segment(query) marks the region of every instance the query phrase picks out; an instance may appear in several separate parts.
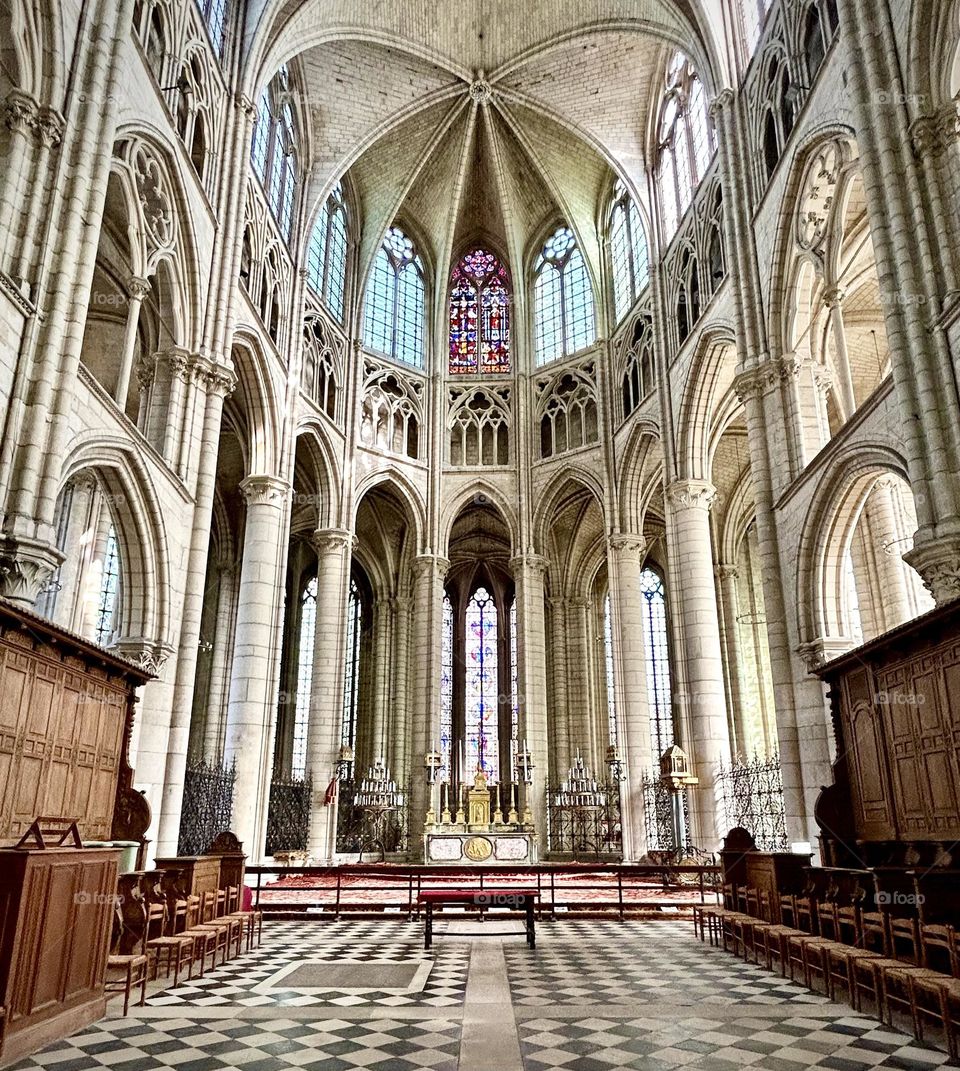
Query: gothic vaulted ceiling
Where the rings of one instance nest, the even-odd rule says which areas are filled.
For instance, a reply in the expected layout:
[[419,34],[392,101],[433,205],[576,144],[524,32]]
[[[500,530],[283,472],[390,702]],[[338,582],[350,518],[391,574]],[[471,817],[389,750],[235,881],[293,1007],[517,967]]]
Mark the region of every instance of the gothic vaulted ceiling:
[[627,177],[643,200],[645,155],[651,98],[668,51],[680,43],[695,57],[703,54],[692,27],[696,16],[687,0],[554,0],[548,5],[489,0],[465,4],[451,0],[399,0],[391,5],[368,0],[265,0],[262,16],[248,25],[253,89],[283,62],[298,58],[305,90],[302,111],[309,125],[312,205],[345,173],[361,205],[361,270],[368,268],[381,236],[395,218],[414,229],[440,278],[462,246],[483,236],[508,257],[513,274],[521,272],[530,244],[556,218],[570,221],[595,274],[601,270],[595,223],[599,198],[614,170]]

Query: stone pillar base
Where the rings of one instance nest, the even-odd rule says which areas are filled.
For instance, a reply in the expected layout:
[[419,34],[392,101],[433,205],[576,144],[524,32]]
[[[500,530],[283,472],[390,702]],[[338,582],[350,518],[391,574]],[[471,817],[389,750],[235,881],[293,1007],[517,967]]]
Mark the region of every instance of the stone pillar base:
[[29,607],[33,606],[46,583],[66,556],[53,545],[37,540],[7,535],[0,538],[0,595],[9,600]]

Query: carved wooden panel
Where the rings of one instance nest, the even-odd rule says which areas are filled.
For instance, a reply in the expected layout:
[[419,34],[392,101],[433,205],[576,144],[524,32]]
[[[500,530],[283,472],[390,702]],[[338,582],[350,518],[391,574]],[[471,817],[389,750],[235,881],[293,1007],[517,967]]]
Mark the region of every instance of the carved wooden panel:
[[820,674],[831,684],[839,727],[838,756],[845,764],[858,839],[865,841],[955,841],[960,839],[960,605],[954,603],[892,633],[824,667]]
[[109,839],[122,769],[127,770],[124,753],[124,734],[134,688],[148,677],[83,641],[5,605],[0,605],[0,845],[15,843],[38,815],[76,817],[84,839]]

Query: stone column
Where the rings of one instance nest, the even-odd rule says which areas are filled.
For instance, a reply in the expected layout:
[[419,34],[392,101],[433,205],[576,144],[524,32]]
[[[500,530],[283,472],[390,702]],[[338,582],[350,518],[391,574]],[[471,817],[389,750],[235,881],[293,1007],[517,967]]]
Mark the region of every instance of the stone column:
[[34,98],[15,88],[8,95],[3,107],[3,121],[9,132],[7,161],[0,183],[0,233],[3,237],[0,243],[0,252],[4,253],[0,265],[6,269],[12,257],[21,222],[17,215],[17,205],[20,198],[22,182],[22,174],[26,168],[32,140],[31,132],[38,124],[38,105]]
[[716,776],[720,765],[731,763],[719,622],[714,575],[709,513],[716,489],[702,480],[678,480],[667,486],[668,526],[673,530],[669,593],[672,609],[678,615],[677,632],[681,639],[682,653],[677,662],[676,696],[680,707],[683,735],[682,746],[687,750],[700,784],[691,791],[691,817],[696,845],[707,851],[716,851],[727,831]]
[[285,560],[288,548],[284,530],[290,489],[286,481],[270,475],[249,475],[240,485],[247,505],[238,595],[238,604],[224,752],[225,761],[237,764],[232,826],[253,861],[262,857],[266,831],[276,706],[276,677],[284,597]]
[[726,660],[726,677],[732,733],[731,750],[741,758],[749,758],[751,753],[751,734],[747,714],[743,681],[743,658],[740,639],[739,616],[739,603],[737,587],[738,571],[735,565],[717,564],[716,573],[719,586],[722,615],[722,634]]
[[643,607],[641,591],[641,579],[646,542],[641,535],[620,534],[610,538],[608,560],[611,601],[615,704],[620,754],[626,777],[621,790],[621,802],[624,861],[638,861],[646,852],[647,846],[643,796],[643,779],[660,757],[652,755]]
[[[566,600],[562,597],[548,598],[551,642],[549,653],[552,672],[551,676],[552,682],[549,743],[549,758],[552,765],[554,781],[561,779],[571,764],[572,754],[568,700]],[[518,614],[518,632],[520,630]]]
[[314,532],[313,543],[317,553],[317,596],[313,664],[306,752],[306,768],[313,780],[308,855],[318,864],[333,862],[336,850],[337,803],[324,804],[327,787],[336,773],[341,739],[350,565],[353,536],[347,529],[325,529]]
[[411,630],[413,669],[409,770],[412,788],[408,811],[410,853],[419,854],[424,821],[429,804],[429,791],[423,766],[424,758],[432,744],[439,742],[440,685],[442,629],[442,604],[445,578],[450,564],[447,559],[431,555],[417,556],[414,566],[413,617]]
[[521,745],[526,740],[534,763],[533,782],[528,788],[528,798],[542,852],[546,850],[546,787],[549,780],[547,734],[546,646],[544,622],[544,579],[548,563],[546,559],[530,552],[511,559],[510,566],[516,587],[518,638],[518,696],[520,704],[518,734]]
[[394,777],[399,784],[406,785],[409,775],[407,744],[408,726],[408,675],[410,628],[410,599],[404,595],[393,600],[395,625],[391,663],[391,686],[393,698],[393,717],[387,743],[387,759]]
[[151,285],[147,279],[134,276],[128,282],[128,297],[127,318],[122,349],[121,360],[114,397],[121,409],[125,410],[133,370],[140,314],[143,300],[150,291]]
[[[567,599],[566,629],[568,697],[568,727],[570,752],[574,755],[579,751],[593,775],[597,774],[597,745],[592,703],[593,686],[588,617],[591,604],[589,599],[580,596]],[[566,771],[565,767],[557,772],[562,777]]]
[[[154,784],[155,790],[162,788],[161,804],[155,808],[154,820],[157,824],[157,856],[175,855],[177,850],[201,625],[215,486],[220,426],[224,400],[233,388],[235,382],[232,371],[223,366],[216,366],[207,378],[207,389],[196,486],[192,528],[184,581],[185,590],[180,619],[179,643],[170,722],[151,734],[156,752],[153,762],[164,773]],[[139,759],[145,745],[142,732],[137,765],[138,782],[142,776]]]
[[823,296],[829,314],[836,366],[840,387],[840,397],[843,408],[843,418],[846,422],[853,416],[857,407],[851,364],[846,342],[843,314],[844,291],[838,287],[833,287],[825,292]]
[[914,617],[902,555],[907,544],[904,537],[913,533],[902,533],[894,497],[900,491],[895,477],[887,476],[879,479],[871,491],[864,506],[862,523],[866,525],[867,537],[872,545],[878,598],[876,602],[882,612],[884,631],[892,629]]
[[210,678],[203,741],[203,756],[209,762],[218,762],[223,751],[224,705],[228,687],[230,658],[233,647],[233,626],[236,609],[236,566],[234,562],[222,561],[216,565],[218,580],[216,621],[211,658]]

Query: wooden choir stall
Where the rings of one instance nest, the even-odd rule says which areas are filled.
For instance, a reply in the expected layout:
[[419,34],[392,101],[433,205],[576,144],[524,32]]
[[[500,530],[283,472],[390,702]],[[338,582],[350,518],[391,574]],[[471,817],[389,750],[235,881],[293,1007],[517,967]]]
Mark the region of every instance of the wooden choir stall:
[[0,600],[0,1066],[5,1066],[101,1017],[105,1011],[105,974],[116,917],[120,848],[103,845],[108,841],[137,842],[140,866],[144,862],[150,813],[145,798],[133,788],[129,752],[137,689],[151,678],[144,670],[9,603]]

